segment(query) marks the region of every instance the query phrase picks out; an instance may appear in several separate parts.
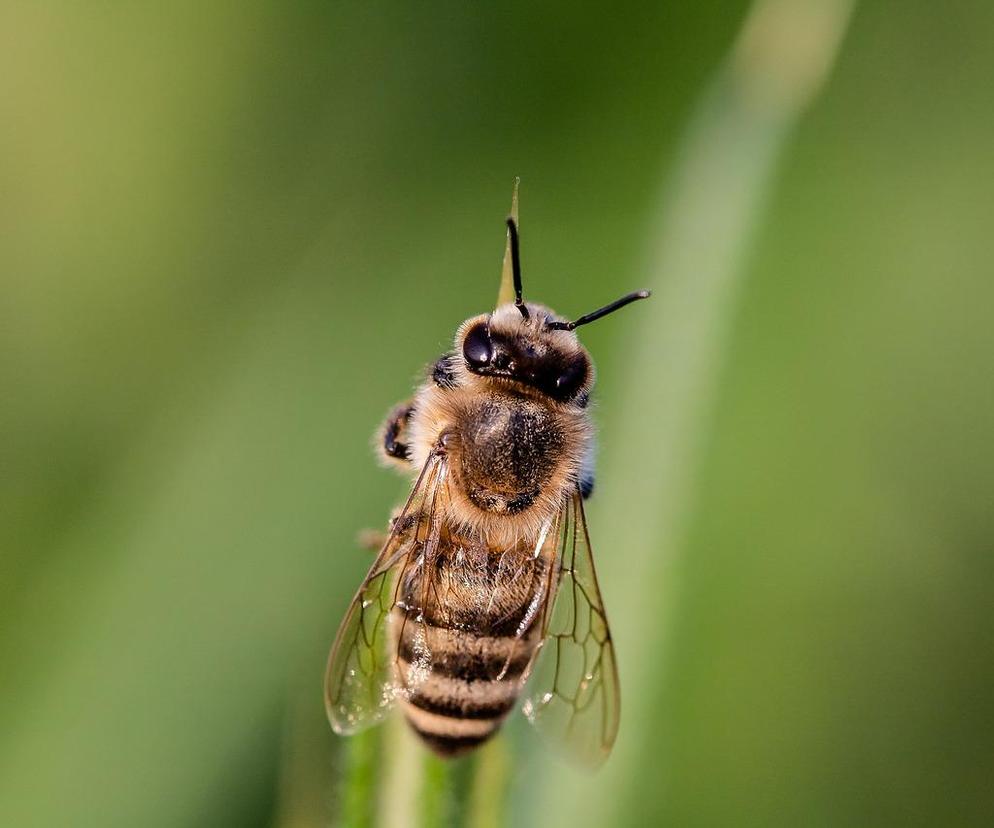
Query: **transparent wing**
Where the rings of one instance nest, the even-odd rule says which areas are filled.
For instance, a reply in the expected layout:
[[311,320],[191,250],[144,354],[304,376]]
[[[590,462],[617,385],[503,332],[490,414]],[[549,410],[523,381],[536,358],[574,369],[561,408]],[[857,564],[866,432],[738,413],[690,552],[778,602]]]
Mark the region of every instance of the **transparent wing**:
[[615,740],[620,718],[620,697],[615,654],[595,572],[581,498],[578,489],[566,501],[557,519],[555,528],[558,545],[543,625],[543,641],[529,678],[522,710],[545,738],[581,764],[596,768],[607,758]]
[[390,534],[359,589],[339,629],[329,657],[325,680],[325,701],[327,713],[333,729],[340,734],[354,733],[380,721],[390,709],[400,691],[388,640],[388,619],[397,601],[401,583],[415,574],[424,563],[426,548],[437,542],[439,521],[436,508],[440,489],[446,477],[447,463],[443,454],[433,453],[426,462],[400,515],[393,521]]

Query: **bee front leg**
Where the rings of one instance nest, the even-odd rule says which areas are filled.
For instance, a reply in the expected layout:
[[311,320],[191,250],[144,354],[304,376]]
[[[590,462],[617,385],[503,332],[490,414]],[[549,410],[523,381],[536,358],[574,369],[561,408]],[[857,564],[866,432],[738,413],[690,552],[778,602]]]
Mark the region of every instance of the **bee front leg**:
[[578,485],[582,499],[587,500],[592,494],[594,489],[595,473],[594,467],[595,463],[593,446],[591,444],[583,460],[578,475]]
[[409,423],[414,407],[412,401],[407,401],[397,406],[391,411],[379,432],[380,438],[378,442],[382,457],[387,463],[407,467],[410,463],[410,449],[407,437]]

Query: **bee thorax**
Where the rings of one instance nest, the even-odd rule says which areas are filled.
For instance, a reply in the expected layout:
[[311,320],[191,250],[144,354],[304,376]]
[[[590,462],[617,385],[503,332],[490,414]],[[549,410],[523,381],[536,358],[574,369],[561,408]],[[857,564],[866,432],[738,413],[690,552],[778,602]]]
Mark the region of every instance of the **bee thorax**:
[[546,407],[524,399],[507,397],[494,397],[481,402],[462,419],[459,429],[460,448],[456,468],[466,495],[472,503],[483,511],[500,514],[517,514],[529,508],[539,496],[561,462],[567,438],[560,424]]

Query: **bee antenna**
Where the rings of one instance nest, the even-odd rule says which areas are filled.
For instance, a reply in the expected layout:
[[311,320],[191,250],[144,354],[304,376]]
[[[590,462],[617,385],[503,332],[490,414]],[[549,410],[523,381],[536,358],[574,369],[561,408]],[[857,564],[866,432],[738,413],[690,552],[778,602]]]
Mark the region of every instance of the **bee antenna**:
[[553,330],[573,330],[578,327],[595,321],[635,301],[648,298],[651,294],[647,289],[630,293],[599,309],[584,315],[574,321],[546,321],[546,328]]
[[524,319],[529,319],[529,312],[523,301],[522,294],[522,284],[519,249],[519,242],[517,225],[513,216],[507,218],[506,222],[510,241],[511,257],[513,277],[513,283],[515,294],[515,305]]

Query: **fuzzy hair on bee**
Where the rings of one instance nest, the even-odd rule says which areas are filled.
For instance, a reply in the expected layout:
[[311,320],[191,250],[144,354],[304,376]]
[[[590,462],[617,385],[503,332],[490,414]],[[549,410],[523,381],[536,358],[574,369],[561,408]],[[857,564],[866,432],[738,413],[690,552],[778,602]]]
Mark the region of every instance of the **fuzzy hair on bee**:
[[612,642],[594,571],[582,502],[593,488],[594,431],[588,407],[596,371],[575,330],[649,294],[640,290],[571,322],[522,296],[517,224],[513,218],[506,223],[515,299],[458,325],[451,350],[431,364],[413,397],[393,408],[375,438],[382,461],[415,476],[410,497],[391,521],[390,533],[343,621],[329,659],[325,695],[329,716],[336,731],[347,734],[378,721],[396,702],[425,744],[443,757],[460,754],[490,738],[532,681],[522,707],[538,729],[587,764],[599,764],[611,749],[618,724],[618,683]]
[[[593,446],[593,429],[588,410],[589,391],[594,379],[593,365],[572,331],[546,329],[541,320],[555,317],[546,307],[529,303],[530,318],[525,319],[514,305],[505,305],[491,314],[471,318],[458,327],[453,355],[449,357],[445,385],[439,385],[433,376],[416,394],[408,427],[410,460],[415,469],[423,466],[441,435],[445,435],[452,482],[452,519],[461,531],[474,532],[501,542],[535,536],[560,505],[563,494],[577,484]],[[565,378],[559,390],[556,381]]]

